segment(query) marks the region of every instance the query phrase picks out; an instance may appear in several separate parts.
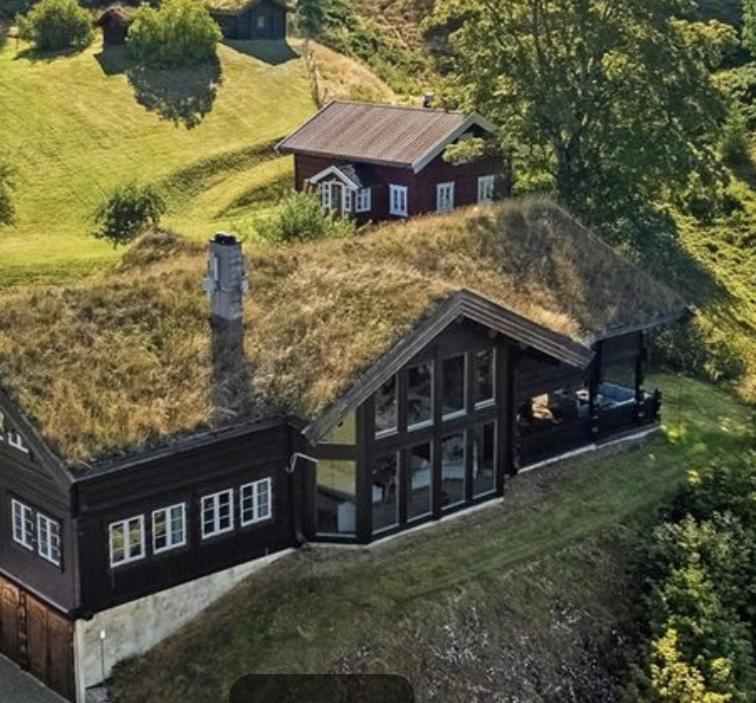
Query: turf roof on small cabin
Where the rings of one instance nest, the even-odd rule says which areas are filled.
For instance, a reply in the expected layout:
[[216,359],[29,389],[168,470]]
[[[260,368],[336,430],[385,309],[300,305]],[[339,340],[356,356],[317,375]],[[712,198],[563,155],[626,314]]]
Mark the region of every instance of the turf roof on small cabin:
[[[213,12],[218,12],[226,14],[237,14],[258,5],[263,0],[209,0],[208,7]],[[270,0],[275,4],[279,5],[288,10],[292,9],[285,0]]]
[[247,245],[249,293],[245,301],[245,360],[221,383],[214,379],[208,303],[200,285],[206,268],[206,246],[170,234],[149,236],[132,248],[113,271],[72,285],[8,291],[0,294],[0,382],[46,440],[75,469],[171,443],[179,437],[278,415],[291,415],[312,422],[356,384],[358,378],[463,290],[471,291],[584,348],[598,338],[629,327],[648,325],[682,312],[684,304],[678,295],[634,267],[557,207],[545,201],[514,201],[484,209],[475,208],[383,226],[365,236],[288,245]]

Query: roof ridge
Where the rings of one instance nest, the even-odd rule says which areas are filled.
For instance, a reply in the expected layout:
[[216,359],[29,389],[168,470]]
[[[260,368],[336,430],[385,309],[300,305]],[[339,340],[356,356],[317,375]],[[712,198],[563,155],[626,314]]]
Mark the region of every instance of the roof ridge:
[[387,108],[407,110],[419,112],[433,112],[445,114],[467,116],[474,113],[469,113],[459,110],[448,110],[441,108],[426,107],[404,104],[354,100],[340,99],[333,99],[325,107],[335,104],[342,104],[359,105],[367,107]]

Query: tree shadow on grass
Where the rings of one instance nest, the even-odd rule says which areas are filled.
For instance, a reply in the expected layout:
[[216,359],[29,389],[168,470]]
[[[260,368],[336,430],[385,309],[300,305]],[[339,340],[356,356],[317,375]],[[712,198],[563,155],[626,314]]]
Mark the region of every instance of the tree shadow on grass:
[[150,111],[156,112],[160,118],[191,129],[199,125],[207,114],[212,110],[218,88],[222,82],[222,72],[220,63],[216,57],[212,61],[185,67],[166,69],[155,69],[132,64],[126,71],[129,81],[134,89],[137,102]]
[[71,58],[81,53],[87,47],[73,47],[57,50],[41,50],[31,46],[21,50],[15,55],[14,60],[25,60],[34,63],[50,63],[59,59]]
[[125,73],[133,65],[128,56],[127,50],[125,46],[105,46],[99,53],[95,54],[95,59],[98,63],[106,76],[111,76]]
[[270,65],[279,65],[301,57],[285,40],[225,40],[224,44],[237,52],[245,54]]

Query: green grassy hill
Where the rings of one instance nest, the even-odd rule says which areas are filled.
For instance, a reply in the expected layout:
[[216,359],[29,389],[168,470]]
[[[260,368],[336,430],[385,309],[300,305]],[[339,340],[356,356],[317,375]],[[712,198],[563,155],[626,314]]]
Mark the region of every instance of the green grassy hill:
[[650,379],[663,388],[665,431],[632,451],[588,455],[512,479],[504,503],[367,550],[303,550],[244,582],[223,600],[148,655],[121,666],[114,679],[120,703],[221,701],[235,680],[246,673],[397,672],[410,677],[420,701],[514,700],[547,703],[578,700],[584,703],[615,701],[617,666],[640,587],[634,574],[634,552],[661,502],[673,492],[689,470],[717,457],[741,453],[754,444],[753,424],[747,408],[723,392],[699,382],[667,376]]
[[114,257],[112,247],[89,236],[91,211],[116,184],[132,179],[164,185],[170,207],[164,225],[201,238],[220,228],[242,228],[254,212],[273,205],[278,191],[290,184],[290,159],[277,157],[271,146],[314,110],[310,84],[302,59],[279,46],[256,46],[252,56],[250,44],[220,47],[218,66],[166,74],[133,73],[120,50],[104,52],[97,45],[78,55],[38,58],[10,40],[0,54],[0,152],[17,170],[17,187],[14,197],[19,219],[13,228],[0,229],[0,285],[30,277],[56,277],[76,275]]

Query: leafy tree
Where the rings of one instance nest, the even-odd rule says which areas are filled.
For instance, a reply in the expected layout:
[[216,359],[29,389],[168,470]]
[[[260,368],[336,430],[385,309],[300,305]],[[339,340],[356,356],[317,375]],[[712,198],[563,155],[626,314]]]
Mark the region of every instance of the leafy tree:
[[750,148],[749,133],[745,118],[736,104],[730,110],[722,131],[721,146],[723,159],[730,165],[737,166],[747,164],[750,158]]
[[515,149],[517,171],[548,172],[559,196],[577,211],[595,221],[612,221],[633,208],[657,200],[661,188],[681,186],[693,171],[711,174],[717,156],[718,128],[725,116],[725,104],[709,73],[735,39],[734,30],[721,23],[692,23],[674,18],[675,9],[682,10],[683,0],[507,0],[439,0],[433,22],[460,27],[450,37],[453,52],[450,62],[451,75],[446,95],[466,109],[478,109],[502,124],[502,133]]
[[744,21],[743,30],[743,40],[746,46],[754,57],[756,57],[756,0],[742,0],[743,6],[743,17]]
[[40,0],[26,16],[18,17],[19,37],[34,44],[38,50],[53,51],[70,48],[82,49],[91,42],[93,35],[91,14],[74,0]]
[[0,160],[0,226],[13,224],[15,220],[15,210],[11,198],[11,191],[14,185],[13,177],[14,173],[12,168],[7,164]]
[[288,241],[312,239],[329,236],[336,237],[344,237],[353,234],[355,230],[354,222],[346,218],[338,218],[322,209],[318,199],[313,193],[293,192],[284,198],[276,215],[272,220],[257,223],[257,229],[266,238],[276,240]]
[[111,195],[94,213],[95,229],[94,234],[97,238],[106,239],[112,242],[114,246],[127,244],[149,228],[156,228],[162,215],[166,209],[165,201],[157,189],[151,185],[141,186],[134,182],[117,187]]
[[137,60],[146,65],[156,67],[168,67],[209,61],[215,58],[217,44],[222,38],[220,28],[212,18],[206,5],[195,0],[165,0],[158,9],[143,4],[136,12],[129,33],[128,50]]

